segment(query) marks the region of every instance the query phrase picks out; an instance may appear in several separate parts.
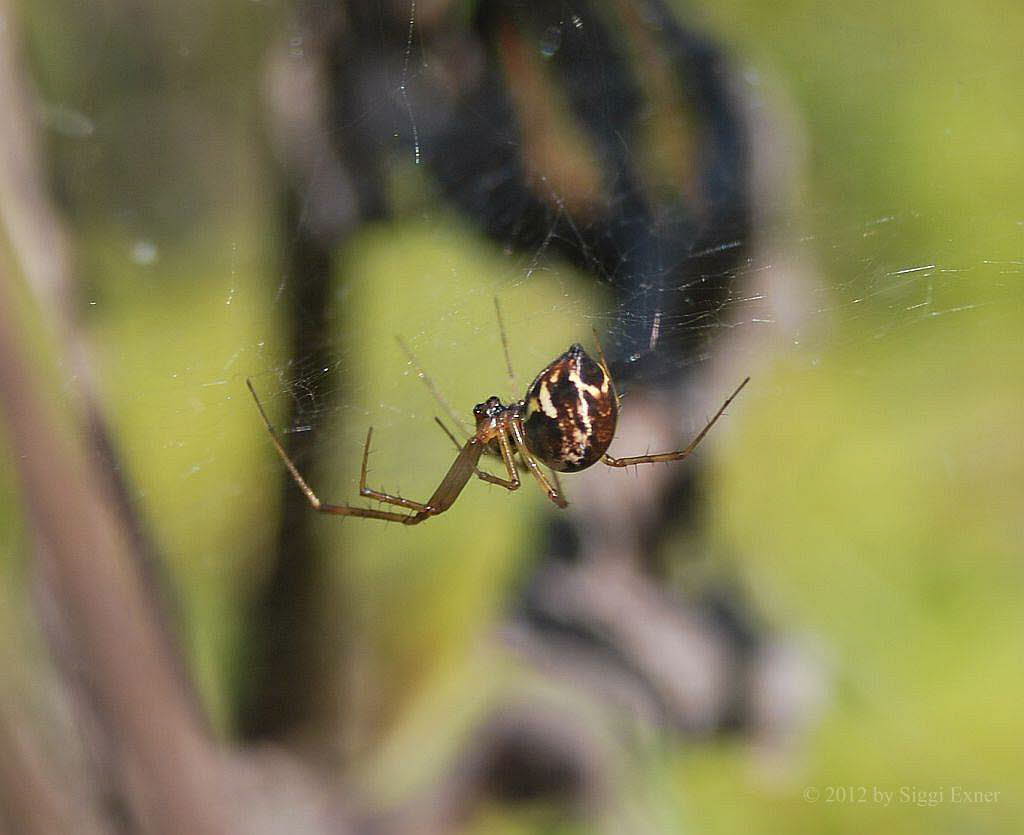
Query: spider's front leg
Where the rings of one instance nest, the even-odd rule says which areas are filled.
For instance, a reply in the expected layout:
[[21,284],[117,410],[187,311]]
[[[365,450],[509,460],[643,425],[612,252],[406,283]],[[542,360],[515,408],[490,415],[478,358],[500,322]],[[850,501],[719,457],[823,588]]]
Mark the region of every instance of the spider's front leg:
[[516,466],[507,430],[501,430],[498,436],[498,442],[502,460],[505,466],[508,478],[504,479],[478,470],[475,473],[484,481],[501,486],[510,491],[516,491],[520,486],[520,479]]
[[521,418],[517,417],[509,420],[509,425],[512,436],[521,457],[551,501],[558,507],[563,509],[567,507],[568,503],[559,491],[551,482],[543,472],[537,460],[529,451],[527,446]]
[[285,450],[256,393],[251,381],[247,379],[246,383],[251,393],[276,450],[295,482],[314,510],[328,514],[393,521],[408,525],[418,524],[449,509],[476,470],[476,465],[484,447],[473,437],[464,445],[435,492],[426,503],[417,502],[366,487],[367,465],[372,433],[372,426],[368,431],[361,468],[360,495],[397,505],[415,512],[408,514],[371,508],[323,503],[306,481]]
[[[372,427],[370,427],[367,434],[361,467],[359,495],[364,498],[369,498],[384,503],[393,504],[414,511],[418,514],[426,514],[425,518],[434,514],[429,502],[425,503],[409,500],[395,494],[391,494],[367,487],[367,468],[372,436]],[[414,518],[409,516],[403,516],[403,520]],[[411,521],[405,524],[413,524]]]
[[[499,446],[500,454],[508,475],[507,480],[478,468],[475,471],[476,476],[484,482],[500,486],[511,491],[517,490],[520,486],[519,469],[507,437],[506,432],[499,436]],[[461,448],[459,442],[448,428],[439,418],[435,417],[435,421],[454,444],[457,450]]]
[[[476,437],[470,438],[461,449],[458,455],[439,485],[425,504],[370,488],[366,486],[367,464],[372,434],[372,427],[367,436],[361,471],[360,486],[360,495],[366,497],[393,504],[415,511],[412,515],[400,517],[403,523],[409,525],[418,524],[433,516],[440,515],[452,506],[473,474],[477,472],[477,464],[484,448]],[[381,514],[387,514],[387,511],[376,511]],[[388,518],[383,515],[375,518]]]

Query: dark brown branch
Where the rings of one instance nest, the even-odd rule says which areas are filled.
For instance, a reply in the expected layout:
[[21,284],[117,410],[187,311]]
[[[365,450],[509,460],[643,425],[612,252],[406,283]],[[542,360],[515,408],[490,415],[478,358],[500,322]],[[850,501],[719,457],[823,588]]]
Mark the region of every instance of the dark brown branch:
[[[347,590],[332,580],[332,572],[325,568],[315,532],[315,517],[285,471],[281,476],[281,515],[270,573],[249,614],[246,675],[237,685],[242,694],[237,725],[246,741],[313,740],[318,747],[339,735],[339,706],[344,711],[343,680],[350,666],[353,628],[344,622],[352,608],[343,600]],[[266,87],[268,129],[277,164],[284,282],[280,299],[285,310],[289,355],[311,369],[330,367],[329,347],[337,323],[330,318],[334,247],[349,235],[359,213],[353,186],[331,146],[326,82],[323,76],[324,46],[340,23],[338,9],[315,1],[309,10],[313,17],[298,24],[304,45],[303,58],[297,58],[286,44],[281,44],[269,62]],[[298,432],[289,438],[289,452],[299,461],[322,459],[323,434]],[[338,396],[336,379],[317,374],[307,380],[305,390],[319,409],[329,409]],[[285,426],[294,418],[290,413],[283,418]]]

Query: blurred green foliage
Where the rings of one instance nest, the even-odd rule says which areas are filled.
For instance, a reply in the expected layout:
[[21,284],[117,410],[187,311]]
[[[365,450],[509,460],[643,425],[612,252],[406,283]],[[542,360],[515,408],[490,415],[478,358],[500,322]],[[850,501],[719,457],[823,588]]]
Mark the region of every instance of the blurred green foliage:
[[[805,135],[804,216],[790,243],[809,252],[825,287],[808,337],[759,375],[732,412],[710,505],[716,546],[709,570],[743,577],[766,620],[776,629],[807,635],[833,676],[831,702],[822,724],[782,769],[768,767],[740,741],[667,747],[644,766],[647,788],[678,826],[706,832],[1019,832],[1024,824],[1023,510],[1024,506],[1024,166],[1024,63],[1019,59],[1024,7],[1010,0],[983,4],[747,3],[728,0],[700,10],[771,101],[788,99]],[[273,206],[258,112],[261,54],[281,26],[281,9],[248,2],[144,7],[131,27],[117,3],[89,11],[40,2],[21,4],[31,66],[49,111],[83,113],[95,126],[90,136],[50,135],[58,192],[77,235],[87,321],[100,347],[98,377],[143,511],[171,563],[203,693],[224,734],[230,734],[231,681],[239,651],[241,614],[264,575],[280,470],[243,386],[250,374],[274,411],[292,394],[279,340]],[[334,461],[307,463],[323,496],[352,497],[366,425],[375,426],[373,482],[415,496],[427,493],[453,455],[431,419],[436,410],[391,337],[402,333],[455,405],[464,406],[509,388],[493,324],[492,293],[500,285],[520,383],[609,312],[566,269],[531,274],[462,228],[405,166],[405,189],[424,189],[418,217],[364,231],[339,267],[337,318],[358,323],[330,348],[345,401],[335,413],[308,412],[309,429],[336,437]],[[383,751],[366,770],[377,787],[427,774],[508,671],[501,660],[477,658],[479,637],[503,607],[536,537],[544,497],[471,486],[452,514],[415,530],[323,519],[324,545],[346,555],[336,569],[351,589],[352,623],[367,636],[385,698],[374,719]],[[0,536],[8,603],[15,600],[26,547],[6,463],[0,479]],[[827,802],[828,787],[946,789],[939,805]],[[477,829],[500,833],[566,830],[535,809],[515,818],[488,812]],[[974,805],[951,802],[951,786],[1000,792],[996,802]],[[819,788],[818,802],[805,800],[804,787]]]

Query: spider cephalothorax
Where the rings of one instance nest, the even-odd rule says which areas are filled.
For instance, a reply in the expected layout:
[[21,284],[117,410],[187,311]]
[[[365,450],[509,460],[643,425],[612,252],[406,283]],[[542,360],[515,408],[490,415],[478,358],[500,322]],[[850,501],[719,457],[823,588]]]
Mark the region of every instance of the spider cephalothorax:
[[[372,429],[368,431],[361,468],[360,495],[409,510],[405,512],[323,503],[311,489],[285,451],[250,382],[246,381],[279,455],[315,511],[415,524],[447,511],[473,476],[513,491],[521,485],[515,460],[517,456],[557,507],[568,506],[555,482],[542,471],[541,464],[556,472],[578,472],[599,462],[615,467],[681,460],[689,456],[750,378],[744,380],[690,444],[682,450],[622,458],[611,457],[606,452],[615,435],[619,402],[610,373],[602,355],[597,362],[578,344],[574,344],[542,370],[528,388],[525,399],[506,405],[495,395],[474,407],[475,431],[462,443],[457,457],[429,500],[418,502],[366,487],[366,476]],[[488,450],[500,457],[505,468],[505,478],[477,468],[482,454]]]
[[476,405],[472,411],[476,422],[477,435],[483,443],[490,440],[493,434],[504,421],[507,415],[508,409],[497,396],[491,396],[485,401]]

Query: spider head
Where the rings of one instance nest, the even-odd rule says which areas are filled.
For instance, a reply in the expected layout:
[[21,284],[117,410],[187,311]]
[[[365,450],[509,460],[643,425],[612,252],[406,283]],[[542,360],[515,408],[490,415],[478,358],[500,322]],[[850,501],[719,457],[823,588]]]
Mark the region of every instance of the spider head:
[[476,405],[473,410],[478,434],[488,434],[495,429],[500,418],[504,415],[506,408],[497,396],[491,396],[485,401]]
[[481,419],[493,419],[497,417],[505,411],[505,407],[497,396],[491,396],[485,401],[476,405],[472,411],[479,424]]

